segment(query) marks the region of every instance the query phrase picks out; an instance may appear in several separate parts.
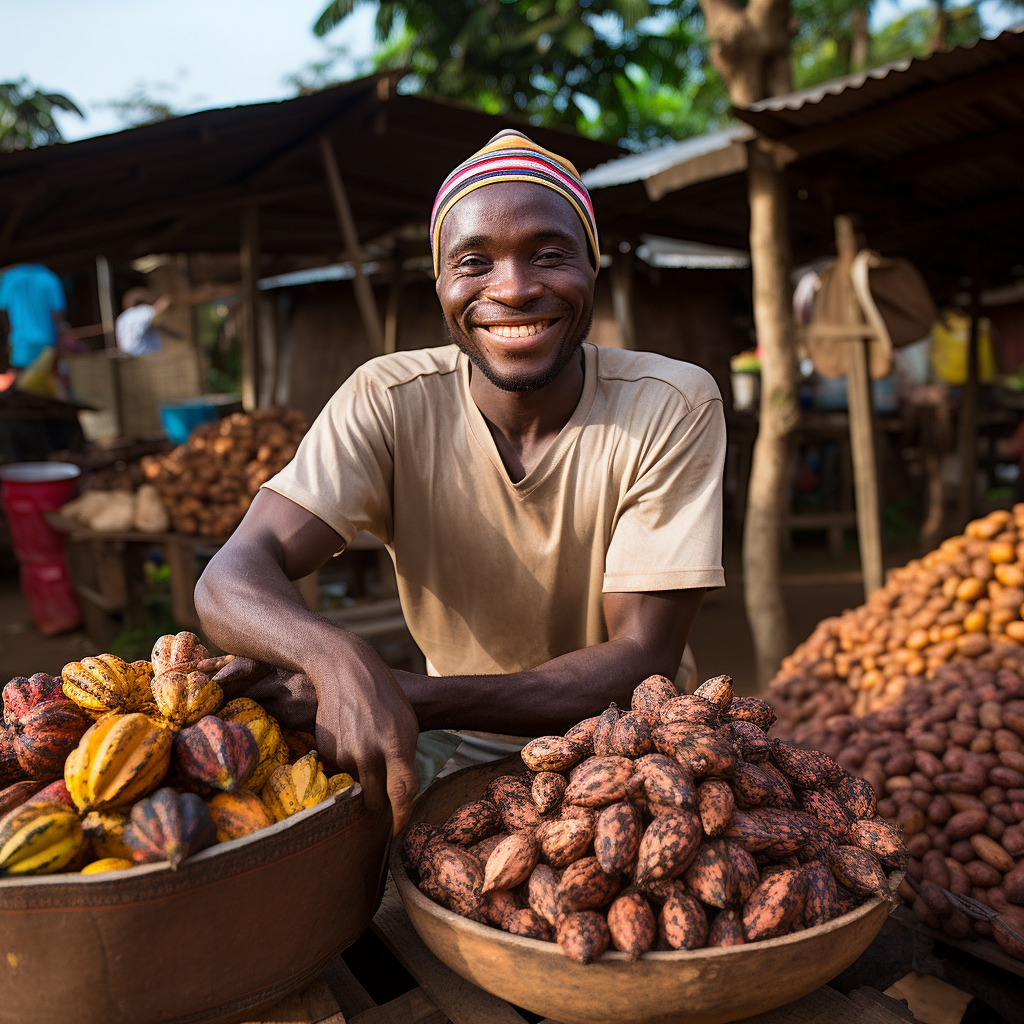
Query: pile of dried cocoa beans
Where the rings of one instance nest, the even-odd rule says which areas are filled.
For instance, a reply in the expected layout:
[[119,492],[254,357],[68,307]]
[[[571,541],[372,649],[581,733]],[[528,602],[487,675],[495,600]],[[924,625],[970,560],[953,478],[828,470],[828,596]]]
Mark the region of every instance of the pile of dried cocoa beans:
[[897,701],[914,677],[929,677],[943,665],[976,659],[993,651],[1002,658],[1008,650],[1021,650],[1024,633],[1024,503],[1007,510],[997,510],[967,525],[964,534],[944,541],[939,548],[891,573],[885,584],[861,606],[820,622],[811,636],[784,661],[771,687],[779,694],[779,720],[790,726],[809,718],[822,718],[847,710],[859,715],[881,710]]
[[[877,797],[877,815],[901,825],[910,859],[900,894],[924,923],[959,939],[974,935],[994,938],[1009,954],[1024,958],[1024,658],[1019,650],[996,666],[991,657],[939,667],[930,679],[919,679],[906,689],[899,702],[870,716],[834,715],[811,730],[806,722],[798,731],[799,741],[825,747],[844,768],[868,779]],[[949,893],[981,902],[981,915],[970,917]],[[987,906],[998,918],[983,912]]]
[[680,696],[667,678],[652,675],[635,689],[628,713],[614,706],[565,733],[533,740],[521,752],[527,772],[494,778],[482,798],[463,805],[441,824],[416,823],[408,829],[401,848],[404,866],[426,895],[459,914],[521,936],[558,942],[565,954],[585,964],[612,946],[635,959],[649,950],[729,946],[771,938],[824,923],[875,897],[892,895],[884,866],[903,867],[907,855],[898,829],[875,817],[875,794],[869,782],[852,776],[828,755],[793,747],[766,736],[775,716],[769,704],[755,697],[734,697],[727,675],[704,682],[694,694]]

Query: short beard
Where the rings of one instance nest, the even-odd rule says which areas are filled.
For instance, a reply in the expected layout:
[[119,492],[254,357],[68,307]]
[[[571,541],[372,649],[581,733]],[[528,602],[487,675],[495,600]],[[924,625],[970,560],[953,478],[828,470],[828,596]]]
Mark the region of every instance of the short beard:
[[592,315],[584,327],[576,336],[565,343],[554,363],[541,374],[530,377],[513,374],[501,375],[477,352],[469,350],[460,338],[455,335],[445,319],[444,326],[449,341],[457,346],[492,385],[503,391],[511,393],[528,393],[541,390],[554,382],[565,367],[578,352],[589,334],[592,324]]

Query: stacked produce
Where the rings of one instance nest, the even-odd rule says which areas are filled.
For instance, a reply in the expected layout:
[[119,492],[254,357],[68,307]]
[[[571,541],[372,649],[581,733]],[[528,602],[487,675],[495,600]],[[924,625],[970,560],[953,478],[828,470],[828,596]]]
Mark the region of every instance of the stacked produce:
[[976,659],[992,652],[1000,659],[1024,643],[1024,504],[1017,504],[1011,511],[999,510],[969,524],[962,535],[947,539],[938,549],[892,572],[885,586],[874,593],[864,605],[821,622],[810,637],[786,660],[771,687],[782,725],[790,729],[809,719],[823,720],[834,714],[850,710],[859,715],[880,710],[898,701],[911,678],[932,676],[940,666]]
[[236,413],[219,421],[200,425],[194,430],[186,443],[163,455],[147,456],[142,461],[143,475],[156,487],[160,497],[170,513],[172,527],[176,532],[221,538],[228,536],[240,522],[260,487],[291,460],[308,427],[304,415],[296,409],[267,408],[250,413]]
[[883,866],[901,867],[906,855],[898,829],[875,818],[875,796],[869,784],[851,776],[826,754],[794,748],[766,736],[775,717],[769,704],[755,697],[734,697],[728,676],[708,680],[692,695],[679,695],[670,680],[654,675],[636,687],[628,713],[614,706],[565,733],[533,740],[521,751],[527,773],[495,778],[482,798],[461,806],[440,827],[418,822],[405,833],[402,860],[425,895],[458,913],[517,935],[558,942],[566,955],[587,964],[610,945],[636,958],[649,950],[728,946],[765,939],[821,924],[891,890]]
[[155,533],[165,533],[170,527],[170,517],[160,498],[158,491],[152,484],[143,484],[135,491],[120,489],[112,490],[90,489],[63,506],[60,511],[64,517],[80,523],[98,532],[118,532],[135,531]]
[[212,658],[192,633],[158,639],[150,661],[127,663],[109,653],[68,664],[59,678],[42,673],[12,680],[3,688],[4,725],[0,727],[0,872],[17,875],[81,870],[89,874],[163,860],[176,869],[184,859],[213,844],[246,836],[352,787],[354,779],[343,773],[327,778],[310,734],[282,730],[276,720],[254,700],[241,697],[226,702],[222,683],[237,675],[232,657]]

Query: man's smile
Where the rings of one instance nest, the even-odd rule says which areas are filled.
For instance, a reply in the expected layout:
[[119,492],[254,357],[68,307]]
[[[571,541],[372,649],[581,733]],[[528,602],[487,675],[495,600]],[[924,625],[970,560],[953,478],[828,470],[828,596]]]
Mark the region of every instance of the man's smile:
[[[532,342],[547,333],[548,329],[560,321],[562,317],[539,319],[527,322],[511,322],[475,323],[474,327],[490,335],[501,343],[512,341]],[[524,345],[512,347],[528,347]]]

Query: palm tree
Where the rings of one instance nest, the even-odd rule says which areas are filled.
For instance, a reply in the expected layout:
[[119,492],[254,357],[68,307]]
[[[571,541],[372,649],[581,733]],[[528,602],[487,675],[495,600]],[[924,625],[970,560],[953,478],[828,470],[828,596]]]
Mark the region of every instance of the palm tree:
[[53,115],[55,110],[60,110],[84,117],[77,105],[62,93],[47,93],[31,87],[26,79],[15,81],[0,83],[0,150],[8,151],[35,147],[63,141],[63,137]]

